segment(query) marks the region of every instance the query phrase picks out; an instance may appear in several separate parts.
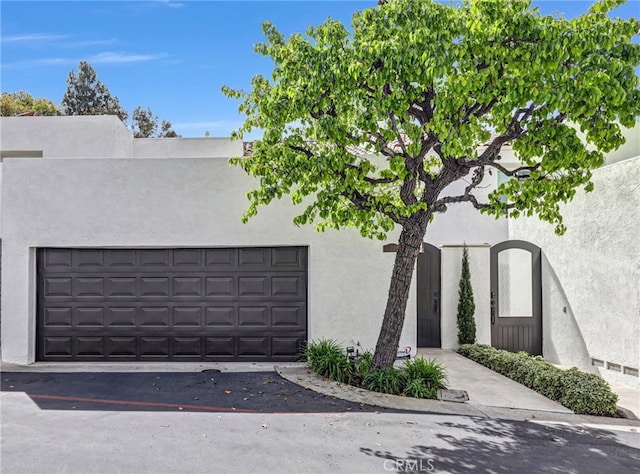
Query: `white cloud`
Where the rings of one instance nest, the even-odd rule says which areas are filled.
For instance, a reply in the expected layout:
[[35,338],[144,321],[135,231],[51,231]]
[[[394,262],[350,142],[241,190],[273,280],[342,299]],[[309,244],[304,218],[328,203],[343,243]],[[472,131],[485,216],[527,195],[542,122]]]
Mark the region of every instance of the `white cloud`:
[[4,43],[19,43],[41,41],[48,41],[64,39],[69,37],[69,35],[48,34],[40,33],[33,33],[29,34],[24,34],[4,36],[1,37],[1,41]]
[[161,0],[162,3],[167,6],[171,8],[181,8],[185,6],[185,3],[173,2],[169,0]]
[[87,61],[92,64],[107,64],[130,63],[151,61],[167,57],[167,54],[144,54],[128,53],[108,52],[104,52],[89,57]]
[[81,61],[86,61],[93,65],[98,64],[127,64],[152,61],[169,57],[166,53],[156,54],[123,53],[115,52],[104,52],[86,57],[57,57],[18,61],[11,63],[2,63],[2,69],[22,69],[43,66],[70,65],[76,65]]

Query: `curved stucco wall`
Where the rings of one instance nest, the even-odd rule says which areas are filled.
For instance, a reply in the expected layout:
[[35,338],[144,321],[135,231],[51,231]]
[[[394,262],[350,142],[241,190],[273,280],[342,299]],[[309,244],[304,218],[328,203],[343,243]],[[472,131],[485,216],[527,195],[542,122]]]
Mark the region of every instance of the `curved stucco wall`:
[[545,255],[543,262],[543,349],[545,357],[555,363],[595,370],[591,359],[604,362],[604,367],[596,368],[606,379],[640,387],[637,372],[640,361],[640,156],[606,166],[594,171],[593,178],[595,189],[592,193],[579,192],[572,202],[561,208],[568,231],[561,238],[555,235],[552,226],[532,219],[510,220],[510,238],[530,241],[541,247]]

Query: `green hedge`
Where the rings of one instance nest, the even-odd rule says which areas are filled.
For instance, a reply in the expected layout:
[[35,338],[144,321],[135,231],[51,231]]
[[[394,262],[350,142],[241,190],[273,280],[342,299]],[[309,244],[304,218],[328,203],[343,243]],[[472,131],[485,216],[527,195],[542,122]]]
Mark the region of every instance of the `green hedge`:
[[461,345],[458,352],[462,355],[526,386],[576,412],[574,413],[604,416],[613,416],[616,412],[617,395],[612,392],[606,381],[596,374],[582,372],[575,368],[564,370],[556,367],[543,360],[541,356],[532,356],[523,352],[515,353],[497,349],[487,345]]

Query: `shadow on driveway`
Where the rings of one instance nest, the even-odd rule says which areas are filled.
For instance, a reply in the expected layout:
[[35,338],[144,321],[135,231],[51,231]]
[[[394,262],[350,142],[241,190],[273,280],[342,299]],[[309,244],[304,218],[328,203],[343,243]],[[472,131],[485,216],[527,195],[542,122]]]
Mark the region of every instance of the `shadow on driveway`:
[[318,413],[341,412],[398,412],[402,411],[351,402],[320,394],[283,379],[275,372],[244,372],[226,373],[206,370],[202,372],[167,372],[119,373],[56,373],[6,372],[2,374],[0,390],[4,392],[24,392],[43,410],[106,410],[129,411],[193,411],[253,413]]

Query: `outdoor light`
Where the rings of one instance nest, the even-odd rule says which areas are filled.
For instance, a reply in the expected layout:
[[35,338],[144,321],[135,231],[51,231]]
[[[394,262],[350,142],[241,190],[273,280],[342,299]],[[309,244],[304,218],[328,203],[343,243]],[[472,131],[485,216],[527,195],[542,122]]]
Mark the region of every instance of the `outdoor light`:
[[529,178],[531,173],[529,169],[522,169],[524,170],[519,170],[515,172],[515,176],[517,180],[521,182]]

